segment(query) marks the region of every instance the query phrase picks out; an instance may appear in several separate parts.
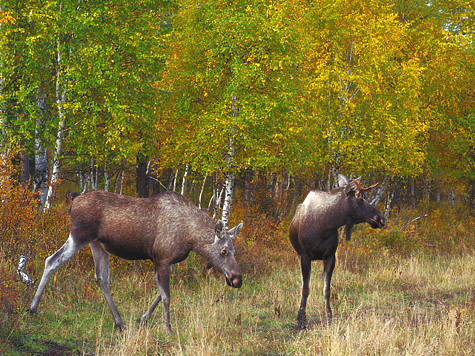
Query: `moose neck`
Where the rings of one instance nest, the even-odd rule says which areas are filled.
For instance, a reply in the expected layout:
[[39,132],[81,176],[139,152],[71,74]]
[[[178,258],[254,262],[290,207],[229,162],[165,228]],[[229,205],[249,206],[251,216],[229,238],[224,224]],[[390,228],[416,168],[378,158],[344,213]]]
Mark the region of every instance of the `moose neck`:
[[308,196],[309,201],[306,208],[320,217],[320,223],[325,224],[325,229],[337,229],[346,224],[349,216],[348,206],[346,203],[346,199],[344,191],[340,187],[328,192],[318,191],[313,191],[312,194]]
[[196,229],[191,229],[189,236],[188,243],[191,248],[189,249],[195,252],[202,257],[209,261],[211,256],[211,252],[214,241],[214,230],[215,222],[210,219],[209,226],[203,227],[198,233]]

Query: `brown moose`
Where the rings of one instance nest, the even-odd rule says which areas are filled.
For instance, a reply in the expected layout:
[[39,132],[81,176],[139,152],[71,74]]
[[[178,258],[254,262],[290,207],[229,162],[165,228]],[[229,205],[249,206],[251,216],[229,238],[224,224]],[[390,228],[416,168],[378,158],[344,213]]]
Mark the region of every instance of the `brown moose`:
[[327,192],[314,190],[309,193],[303,203],[298,206],[289,229],[290,242],[297,252],[302,276],[302,293],[301,302],[297,317],[299,329],[305,329],[307,321],[306,314],[307,301],[310,291],[311,262],[315,260],[323,260],[324,270],[323,274],[324,284],[323,292],[325,300],[326,313],[330,322],[332,318],[332,311],[330,305],[330,286],[332,275],[335,265],[335,254],[339,243],[338,228],[345,225],[347,241],[351,239],[351,228],[356,224],[367,222],[373,228],[383,228],[385,224],[384,216],[380,211],[368,203],[361,195],[365,191],[374,188],[376,184],[367,188],[362,188],[360,184],[361,177],[350,182],[347,177],[339,174],[339,187]]
[[52,274],[78,251],[87,245],[91,248],[95,265],[95,278],[103,293],[112,313],[116,326],[121,330],[125,329],[123,321],[112,299],[109,284],[109,254],[129,260],[151,260],[155,266],[155,277],[159,293],[147,311],[138,321],[140,326],[145,324],[161,300],[164,306],[164,319],[166,330],[172,332],[169,313],[170,295],[170,266],[186,259],[190,251],[194,251],[205,258],[211,266],[224,275],[228,285],[239,289],[242,284],[242,275],[234,257],[235,252],[232,241],[239,233],[242,227],[242,223],[227,232],[222,221],[215,223],[213,219],[195,206],[186,198],[176,192],[165,192],[146,199],[135,198],[102,191],[95,191],[75,198],[72,202],[69,211],[71,218],[71,231],[68,239],[58,251],[46,259],[44,273],[29,310],[30,314],[36,314],[39,302],[45,287]]

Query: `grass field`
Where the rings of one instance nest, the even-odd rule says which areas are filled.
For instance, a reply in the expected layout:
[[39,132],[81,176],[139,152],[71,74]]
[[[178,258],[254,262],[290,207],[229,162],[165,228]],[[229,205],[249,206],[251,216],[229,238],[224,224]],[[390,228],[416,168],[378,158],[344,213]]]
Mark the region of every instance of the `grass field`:
[[[195,255],[173,268],[171,292],[171,316],[174,335],[167,335],[164,330],[160,304],[145,329],[137,330],[135,320],[148,308],[156,292],[149,263],[127,264],[114,261],[116,267],[111,270],[111,285],[114,299],[128,327],[123,333],[114,329],[113,320],[103,296],[93,280],[93,267],[86,252],[74,257],[53,276],[41,301],[37,318],[29,316],[26,311],[35,290],[19,282],[14,268],[4,250],[0,259],[0,271],[3,279],[0,336],[0,354],[13,355],[285,355],[475,355],[475,256],[470,250],[453,254],[414,253],[404,257],[383,253],[365,259],[355,252],[353,247],[344,243],[339,250],[332,286],[333,323],[328,326],[324,315],[321,276],[322,267],[319,261],[313,263],[311,290],[308,308],[309,329],[302,332],[297,330],[296,316],[300,298],[300,276],[294,252],[286,245],[274,256],[263,247],[261,253],[269,257],[259,265],[243,260],[244,283],[241,289],[228,288],[222,276],[205,270],[205,263]],[[44,258],[32,257],[31,273],[41,277]]]

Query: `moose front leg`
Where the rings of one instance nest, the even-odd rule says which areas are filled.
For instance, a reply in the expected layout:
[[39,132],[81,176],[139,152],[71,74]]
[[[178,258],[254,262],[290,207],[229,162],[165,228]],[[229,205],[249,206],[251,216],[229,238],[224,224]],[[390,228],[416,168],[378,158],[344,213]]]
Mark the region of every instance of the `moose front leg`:
[[333,272],[335,265],[335,254],[328,259],[323,261],[324,270],[323,277],[324,282],[323,295],[324,295],[326,312],[329,323],[331,323],[332,319],[332,312],[330,304],[331,290],[331,280]]
[[155,270],[155,277],[157,285],[158,290],[158,294],[147,311],[138,321],[140,327],[146,324],[151,314],[155,309],[161,300],[163,302],[164,310],[164,319],[165,327],[168,333],[173,334],[171,327],[169,308],[170,300],[170,276],[171,266],[169,265],[161,266],[156,263]]
[[298,313],[297,318],[299,331],[300,330],[306,329],[307,318],[306,315],[306,310],[307,302],[310,291],[309,282],[310,284],[311,266],[311,262],[310,258],[306,255],[300,256],[299,254],[299,262],[302,275],[302,295],[301,302]]
[[45,266],[42,278],[38,288],[34,297],[31,304],[29,311],[30,314],[36,314],[39,303],[43,292],[45,288],[48,281],[53,273],[62,265],[67,261],[78,251],[85,246],[85,243],[76,243],[70,233],[68,240],[64,243],[62,247],[52,255],[45,259]]

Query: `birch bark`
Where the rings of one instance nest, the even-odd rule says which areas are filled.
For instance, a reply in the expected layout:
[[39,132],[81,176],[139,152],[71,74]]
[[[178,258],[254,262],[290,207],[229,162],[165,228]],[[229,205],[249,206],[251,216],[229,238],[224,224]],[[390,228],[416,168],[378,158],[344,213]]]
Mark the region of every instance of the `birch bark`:
[[51,179],[48,189],[47,197],[45,205],[45,209],[50,209],[54,201],[55,190],[59,180],[61,163],[64,132],[66,121],[64,105],[67,98],[66,96],[68,87],[67,71],[63,71],[63,59],[61,53],[61,41],[58,37],[57,52],[57,62],[56,85],[56,100],[59,118],[58,129],[56,137],[54,159],[53,159]]
[[36,121],[35,128],[35,163],[34,186],[34,191],[38,196],[38,212],[42,211],[45,204],[48,191],[48,187],[47,183],[49,178],[49,170],[47,153],[43,145],[42,136],[44,124],[47,119],[47,111],[46,98],[42,88],[39,87],[37,97],[37,104],[39,111],[39,115]]
[[110,183],[109,176],[107,161],[104,165],[104,177],[105,181],[104,186],[104,191],[108,192]]
[[[222,219],[227,230],[228,226],[229,216],[232,203],[233,196],[234,182],[235,177],[234,174],[234,166],[235,146],[234,141],[235,129],[231,129],[231,135],[229,139],[229,150],[227,159],[228,165],[226,174],[225,187],[225,197],[223,207],[222,215]],[[232,117],[234,118],[238,117],[237,97],[233,94],[231,107],[232,111]]]
[[207,173],[206,173],[204,178],[203,181],[201,189],[199,196],[199,208],[201,211],[202,207],[202,197],[205,186],[206,181],[207,177]]
[[388,180],[387,176],[385,176],[383,181],[379,186],[377,191],[370,203],[372,205],[376,207],[378,205],[382,198],[385,192],[388,185]]
[[187,163],[185,168],[185,172],[184,173],[182,182],[181,195],[185,196],[185,194],[187,186],[187,177],[189,168],[189,164]]
[[[346,60],[348,65],[346,71],[346,80],[341,73],[338,80],[339,94],[338,100],[339,108],[339,112],[336,118],[336,122],[332,122],[331,105],[331,90],[329,90],[328,105],[329,114],[328,115],[328,122],[329,128],[328,145],[329,151],[332,162],[329,167],[327,185],[327,191],[337,187],[338,187],[338,176],[340,173],[341,165],[342,147],[349,127],[343,122],[344,114],[348,112],[349,104],[360,91],[358,88],[352,89],[354,81],[350,79],[352,72],[353,49],[354,45],[352,40],[348,47],[346,54]],[[338,140],[336,146],[331,140]],[[328,79],[327,83],[330,88],[330,83]],[[334,126],[339,128],[339,130],[334,129]]]

